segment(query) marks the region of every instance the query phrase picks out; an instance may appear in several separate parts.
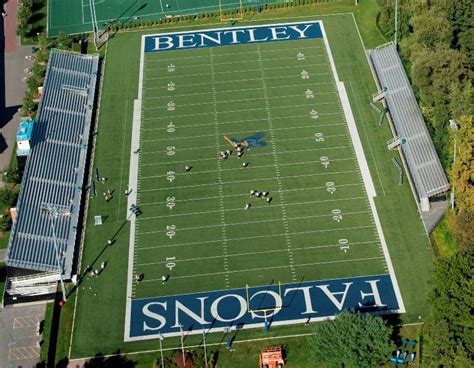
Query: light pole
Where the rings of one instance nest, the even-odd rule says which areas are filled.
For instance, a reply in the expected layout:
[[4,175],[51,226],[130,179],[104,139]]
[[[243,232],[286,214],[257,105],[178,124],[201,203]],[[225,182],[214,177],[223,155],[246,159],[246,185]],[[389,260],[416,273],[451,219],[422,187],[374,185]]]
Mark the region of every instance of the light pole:
[[70,212],[69,208],[60,208],[57,206],[49,204],[44,204],[42,208],[42,212],[47,212],[50,216],[50,221],[53,237],[53,242],[55,249],[57,263],[62,293],[63,302],[67,301],[66,291],[63,278],[63,271],[60,260],[59,255],[59,251],[55,229],[55,222],[60,216],[64,217],[66,216],[70,216]]
[[158,336],[160,348],[161,362],[162,368],[164,368],[165,367],[164,362],[163,354],[162,343],[163,337],[160,333]]
[[[454,119],[450,119],[449,122],[450,129],[454,132],[454,145],[453,160],[453,164],[457,163],[456,162],[457,144],[457,132],[459,128],[458,124]],[[451,200],[451,209],[454,209],[455,203],[455,192],[454,185],[452,188],[450,202]]]
[[205,359],[205,367],[207,368],[208,366],[207,354],[206,343],[206,334],[203,328],[202,332],[203,336],[203,343]]
[[179,326],[180,331],[181,343],[182,354],[183,366],[185,366],[185,358],[184,343],[183,336],[184,338],[184,334],[181,323]]

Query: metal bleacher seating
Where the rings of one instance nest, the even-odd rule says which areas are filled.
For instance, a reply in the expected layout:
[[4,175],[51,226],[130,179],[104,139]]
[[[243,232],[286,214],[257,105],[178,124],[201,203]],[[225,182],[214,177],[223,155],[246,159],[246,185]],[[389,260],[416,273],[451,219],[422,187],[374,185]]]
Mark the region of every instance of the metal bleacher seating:
[[421,206],[422,211],[429,210],[429,198],[449,190],[449,184],[426,126],[409,81],[398,53],[396,47],[393,43],[388,43],[370,51],[369,55],[377,76],[380,88],[391,118],[395,135],[403,142],[400,146],[402,155]]
[[[17,220],[13,226],[7,253],[6,262],[9,267],[59,274],[58,257],[64,279],[70,278],[72,270],[83,185],[91,123],[92,119],[99,59],[97,55],[85,55],[57,50],[51,50],[42,96],[36,117],[31,144],[32,148],[25,167],[17,208]],[[50,212],[45,211],[48,206],[60,209],[61,215],[54,219]],[[60,252],[55,251],[52,221],[54,221],[57,244]]]

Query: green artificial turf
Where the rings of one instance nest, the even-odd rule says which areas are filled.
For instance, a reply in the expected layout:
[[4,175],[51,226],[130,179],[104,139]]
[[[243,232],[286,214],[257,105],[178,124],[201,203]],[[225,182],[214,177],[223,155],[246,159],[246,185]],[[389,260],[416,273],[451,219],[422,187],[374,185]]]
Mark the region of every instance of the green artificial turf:
[[[289,233],[308,231],[309,225],[304,219],[292,221],[289,217],[314,216],[313,227],[322,226],[326,218],[328,230],[350,223],[350,227],[371,224],[368,216],[349,215],[339,224],[328,217],[334,206],[303,204],[310,201],[364,195],[358,174],[334,176],[337,190],[332,196],[325,189],[326,180],[315,175],[310,183],[307,177],[284,179],[285,176],[354,170],[354,155],[351,148],[330,150],[350,143],[345,130],[336,126],[324,127],[326,135],[342,135],[333,142],[322,142],[331,163],[326,170],[317,161],[322,156],[315,150],[305,158],[296,153],[287,155],[286,150],[317,148],[313,128],[289,129],[281,136],[278,129],[285,128],[275,117],[304,107],[293,106],[299,97],[279,98],[275,93],[275,104],[255,99],[263,97],[261,74],[256,70],[246,73],[253,80],[245,88],[260,88],[231,97],[221,90],[239,87],[236,75],[214,74],[215,82],[225,81],[216,97],[217,109],[221,100],[233,104],[235,110],[258,108],[250,113],[239,112],[239,117],[256,118],[260,121],[237,128],[230,121],[237,120],[236,113],[218,113],[216,130],[213,104],[203,105],[209,100],[198,91],[199,95],[175,100],[176,105],[197,103],[194,107],[181,107],[193,114],[199,109],[209,114],[202,120],[197,116],[188,123],[174,119],[179,145],[163,135],[163,126],[143,120],[142,129],[158,128],[142,134],[140,190],[152,190],[139,195],[143,213],[139,220],[139,232],[158,231],[155,235],[138,234],[138,264],[155,263],[142,270],[147,279],[159,278],[166,269],[166,257],[176,257],[176,266],[167,272],[175,276],[222,272],[214,277],[197,282],[168,283],[164,289],[161,282],[143,282],[136,291],[136,297],[183,292],[193,289],[206,290],[227,287],[222,247],[217,251],[210,242],[203,248],[180,246],[172,248],[174,253],[145,252],[144,247],[164,244],[163,225],[177,224],[176,235],[170,240],[178,242],[199,242],[204,234],[182,228],[212,225],[222,231],[221,200],[225,209],[234,210],[224,213],[228,239],[271,233],[275,227],[279,233],[286,233],[280,197],[276,194],[271,205],[252,199],[253,208],[245,212],[243,205],[249,200],[248,189],[278,191],[275,155],[278,160],[280,181],[283,189],[311,186],[310,195],[303,191],[283,192]],[[109,41],[100,111],[94,165],[108,181],[97,185],[98,197],[90,199],[85,242],[81,267],[84,278],[70,302],[77,301],[71,351],[71,358],[92,356],[97,353],[128,352],[158,349],[155,341],[123,343],[128,256],[129,223],[125,221],[127,208],[124,193],[128,179],[133,100],[137,98],[141,33],[123,33]],[[375,85],[351,14],[322,17],[340,78],[345,84],[377,192],[376,203],[407,311],[402,320],[410,322],[427,313],[426,293],[432,255],[408,185],[398,186],[398,174],[389,161],[395,153],[386,151],[385,143],[390,137],[388,125],[377,126],[377,116],[368,104]],[[278,235],[275,242],[264,237],[252,247],[247,240],[230,241],[227,248],[228,270],[276,266],[271,272],[284,283],[292,280],[292,274],[286,236]],[[256,131],[264,132],[267,146],[246,152],[250,167],[242,169],[238,159],[217,161],[217,152],[225,147],[223,134],[242,138]],[[367,267],[339,267],[295,267],[297,278],[304,274],[314,279],[359,274],[380,273],[381,260],[372,260]],[[336,246],[320,252],[299,250],[293,253],[294,265],[351,257],[358,251],[365,258],[373,248],[354,245],[345,256]],[[150,79],[145,81],[145,97],[157,98],[145,103],[144,118],[159,118],[163,113],[163,95],[151,94],[156,83]],[[176,181],[168,184],[198,185],[210,183],[210,193],[201,190],[166,192],[164,173],[175,170]],[[181,200],[217,196],[203,205],[213,214],[177,216],[174,223],[151,217],[194,212],[198,201]],[[303,247],[333,244],[327,232],[322,236],[289,234],[291,244],[302,241]],[[242,287],[244,283],[268,283],[268,279],[261,281],[256,269],[240,277],[238,272],[228,274],[229,286]],[[326,90],[315,88],[316,103],[337,101],[333,86]],[[273,329],[266,336],[297,334],[306,331],[300,325]],[[164,68],[157,55],[150,55],[146,68],[148,77],[162,78],[167,73],[163,70],[154,72],[149,64],[154,57],[158,68]],[[235,58],[239,69],[260,69],[260,61]],[[99,277],[84,275],[87,265],[97,269],[103,260],[108,264]],[[327,72],[327,60],[307,66],[310,73]],[[322,104],[315,109],[321,113],[334,112],[342,119],[339,107]],[[241,331],[237,339],[258,338],[264,334],[260,331]],[[352,209],[350,201],[340,201],[346,212],[365,211],[364,202]],[[276,256],[230,256],[236,254],[273,250]],[[209,73],[209,50],[194,51],[189,56],[204,54],[203,63]],[[265,222],[260,225],[226,225],[256,221],[274,219],[277,227]],[[184,162],[175,165],[165,153],[169,146],[177,147],[173,159]],[[300,93],[287,88],[274,89],[281,97]],[[175,206],[171,211],[164,205],[169,194],[175,197]],[[108,203],[103,200],[106,189],[115,190],[114,198]],[[104,225],[93,226],[93,215],[104,215]],[[215,64],[221,53],[229,52],[230,48],[213,49]],[[185,344],[199,344],[199,337],[188,336]],[[302,169],[297,165],[288,165],[304,160],[313,161]],[[165,347],[178,346],[178,340],[166,339]],[[203,240],[216,240],[216,234],[209,230]],[[330,76],[315,75],[316,82],[327,82]],[[285,75],[274,71],[264,71],[266,77]],[[213,123],[207,127],[182,127],[183,125]],[[194,169],[186,174],[184,167],[189,160]],[[198,73],[193,62],[186,75]],[[222,337],[210,334],[210,342],[218,342]],[[321,115],[314,125],[320,124],[330,116]],[[308,55],[316,58],[317,48],[311,47]],[[184,259],[207,258],[214,255],[220,258],[194,261]],[[219,171],[223,184],[222,199],[219,191]],[[106,241],[115,235],[117,241],[110,247]],[[268,111],[272,116],[273,130],[266,119]],[[292,67],[293,60],[276,66]],[[305,138],[298,141],[283,142],[289,138]],[[303,88],[302,80],[295,77],[295,83]],[[261,53],[264,58],[266,46],[261,45]],[[183,66],[187,62],[185,57],[178,60]],[[220,63],[232,61],[222,56]],[[291,123],[304,126],[302,120]],[[310,103],[303,98],[299,105]],[[252,180],[242,184],[233,181]],[[224,64],[214,68],[228,68]],[[223,73],[227,69],[214,69]]]
[[[138,217],[133,274],[144,274],[144,281],[133,289],[136,298],[263,285],[278,281],[283,283],[386,273],[370,210],[323,41],[310,40],[146,54],[142,113],[138,202],[143,214]],[[249,146],[239,159],[237,151],[223,139],[225,135],[236,140],[257,139],[255,147]],[[268,193],[267,197],[250,195],[251,190]],[[227,159],[219,159],[219,152],[232,152]],[[170,274],[170,281],[162,285],[161,277]],[[349,251],[343,249],[344,238],[348,241]],[[185,166],[193,166],[187,173]],[[174,71],[167,71],[170,64]]]

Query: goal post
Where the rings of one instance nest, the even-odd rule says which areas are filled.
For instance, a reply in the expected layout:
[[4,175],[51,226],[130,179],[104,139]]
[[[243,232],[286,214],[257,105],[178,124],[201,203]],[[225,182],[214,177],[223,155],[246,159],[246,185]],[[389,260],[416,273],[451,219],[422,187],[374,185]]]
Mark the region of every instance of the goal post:
[[[275,310],[282,309],[284,304],[276,305],[273,307],[267,307],[269,308],[264,307],[260,308],[253,308],[251,305],[250,298],[251,300],[250,293],[250,288],[248,284],[246,284],[246,290],[247,312],[250,313],[263,313],[266,319],[266,316],[267,312],[274,312]],[[282,300],[281,283],[279,280],[278,285],[274,285],[274,287],[268,286],[268,290],[272,289],[276,287],[277,287],[277,293],[281,301]]]
[[243,19],[243,7],[242,0],[219,0],[219,9],[221,21],[225,22],[228,21],[237,21]]

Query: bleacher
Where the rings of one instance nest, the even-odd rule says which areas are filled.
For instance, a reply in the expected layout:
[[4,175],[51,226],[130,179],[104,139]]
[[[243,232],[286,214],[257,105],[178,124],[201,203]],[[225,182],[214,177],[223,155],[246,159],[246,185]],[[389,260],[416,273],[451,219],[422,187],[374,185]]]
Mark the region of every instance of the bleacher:
[[396,48],[392,42],[370,51],[369,53],[379,84],[379,94],[382,94],[391,119],[394,136],[399,138],[402,158],[409,173],[411,182],[414,189],[422,211],[430,210],[429,198],[445,192],[449,189],[449,184],[430,136]]
[[[32,148],[25,167],[17,208],[18,216],[12,230],[6,257],[7,267],[17,269],[25,269],[30,273],[35,271],[48,272],[58,272],[58,256],[64,278],[69,279],[72,274],[79,215],[92,117],[99,60],[98,55],[85,55],[57,50],[51,50],[43,91],[38,110],[32,138]],[[59,254],[55,251],[52,220],[54,224]],[[59,214],[57,218],[52,217],[51,208],[58,210]]]

